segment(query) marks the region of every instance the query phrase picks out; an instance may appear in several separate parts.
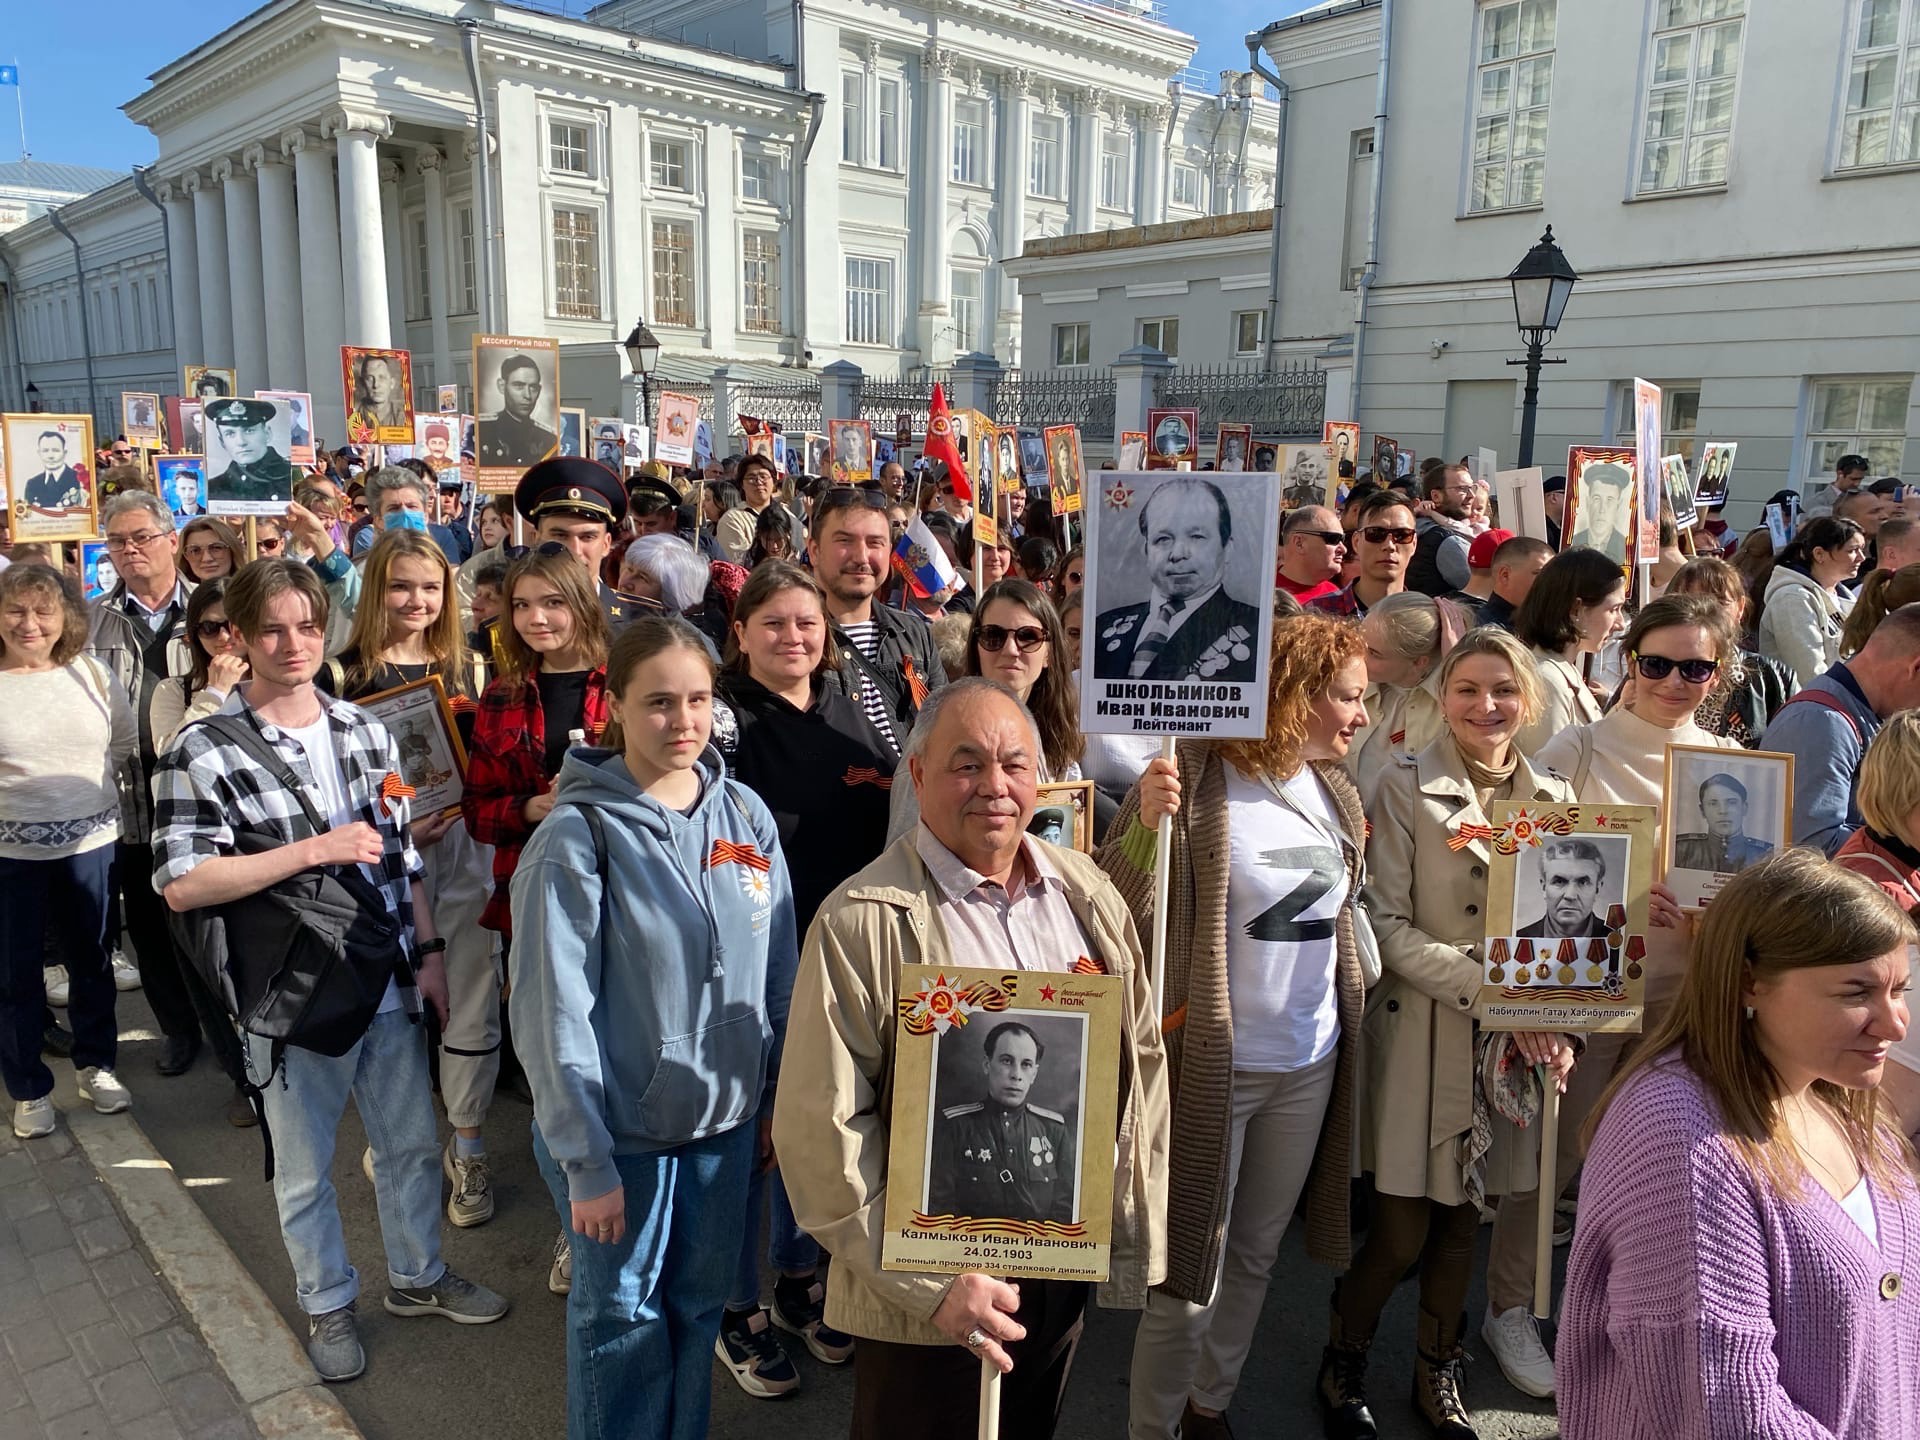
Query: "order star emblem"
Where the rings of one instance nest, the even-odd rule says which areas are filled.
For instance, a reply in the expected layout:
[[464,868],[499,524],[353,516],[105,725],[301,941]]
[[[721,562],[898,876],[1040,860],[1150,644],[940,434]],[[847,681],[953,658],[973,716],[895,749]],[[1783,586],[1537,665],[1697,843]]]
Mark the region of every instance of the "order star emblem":
[[1046,985],[1041,987],[1038,993],[1041,999],[1047,1001],[1054,1000],[1056,992],[1055,988],[1050,985]]

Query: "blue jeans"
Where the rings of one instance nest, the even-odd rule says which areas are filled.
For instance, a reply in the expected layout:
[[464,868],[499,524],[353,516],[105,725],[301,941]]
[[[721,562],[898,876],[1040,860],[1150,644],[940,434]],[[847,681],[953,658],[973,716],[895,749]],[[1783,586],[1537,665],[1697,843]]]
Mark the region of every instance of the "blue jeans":
[[[374,1155],[375,1191],[390,1286],[419,1289],[436,1283],[446,1270],[440,1251],[441,1180],[436,1118],[431,1097],[424,1028],[398,1009],[376,1016],[362,1040],[338,1059],[289,1046],[280,1072],[265,1084],[264,1101],[275,1161],[274,1191],[284,1241],[295,1272],[298,1304],[306,1315],[321,1315],[352,1303],[359,1294],[359,1276],[348,1260],[331,1170],[337,1134],[349,1095],[353,1097]],[[270,1042],[256,1036],[246,1036],[248,1075],[258,1083],[268,1070]]]
[[[568,1299],[568,1440],[704,1440],[708,1433],[712,1356],[738,1248],[738,1237],[756,1146],[757,1126],[750,1123],[664,1152],[614,1156],[625,1195],[626,1231],[619,1244],[607,1245],[572,1233],[572,1286]],[[562,1226],[570,1231],[570,1202],[565,1175],[549,1152],[536,1124],[533,1134],[535,1157],[557,1204]]]
[[788,1272],[807,1274],[818,1268],[819,1245],[797,1223],[778,1168],[768,1175],[755,1170],[747,1193],[744,1234],[728,1309],[745,1310],[758,1307],[761,1293],[760,1260],[760,1217],[765,1196],[770,1211],[767,1258],[777,1277]]
[[117,1044],[116,999],[106,944],[109,878],[115,848],[109,844],[77,855],[46,860],[0,859],[0,1073],[9,1096],[16,1101],[38,1099],[52,1092],[53,1074],[40,1056],[47,1014],[44,978],[46,928],[53,923],[70,983],[69,1023],[74,1035],[72,1062],[76,1069],[115,1065]]

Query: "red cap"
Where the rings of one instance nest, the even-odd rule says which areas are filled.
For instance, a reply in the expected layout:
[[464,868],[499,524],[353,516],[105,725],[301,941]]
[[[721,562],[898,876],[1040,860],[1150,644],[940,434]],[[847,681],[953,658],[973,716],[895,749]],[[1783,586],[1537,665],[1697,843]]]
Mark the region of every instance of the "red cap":
[[1484,532],[1474,538],[1469,547],[1468,562],[1472,570],[1491,570],[1494,552],[1504,543],[1514,537],[1515,531],[1496,528]]

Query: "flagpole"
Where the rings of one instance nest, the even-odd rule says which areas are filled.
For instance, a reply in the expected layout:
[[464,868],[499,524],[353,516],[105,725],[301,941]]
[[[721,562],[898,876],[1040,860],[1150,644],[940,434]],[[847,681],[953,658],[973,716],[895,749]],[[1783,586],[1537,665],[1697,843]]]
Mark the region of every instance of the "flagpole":
[[24,162],[30,159],[24,120],[24,104],[20,80],[17,56],[14,65],[14,88],[16,92],[16,106],[20,135],[21,160]]

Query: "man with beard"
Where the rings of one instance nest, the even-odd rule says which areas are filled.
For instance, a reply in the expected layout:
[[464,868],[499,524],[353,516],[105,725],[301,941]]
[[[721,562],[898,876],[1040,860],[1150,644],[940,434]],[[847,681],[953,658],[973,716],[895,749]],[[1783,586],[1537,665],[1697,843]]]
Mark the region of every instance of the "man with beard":
[[1468,508],[1475,492],[1471,473],[1462,465],[1443,465],[1429,472],[1423,481],[1423,499],[1428,507],[1418,516],[1415,552],[1407,568],[1406,589],[1440,598],[1467,587],[1472,577],[1469,560]]
[[289,460],[272,447],[269,426],[276,409],[271,402],[234,398],[212,402],[206,408],[206,418],[214,425],[231,464],[218,475],[209,475],[208,502],[289,502],[292,497],[293,474]]
[[1542,849],[1540,867],[1545,914],[1518,929],[1517,936],[1535,938],[1589,938],[1609,933],[1603,917],[1593,911],[1606,871],[1606,861],[1598,846],[1586,839],[1571,837],[1552,841]]

